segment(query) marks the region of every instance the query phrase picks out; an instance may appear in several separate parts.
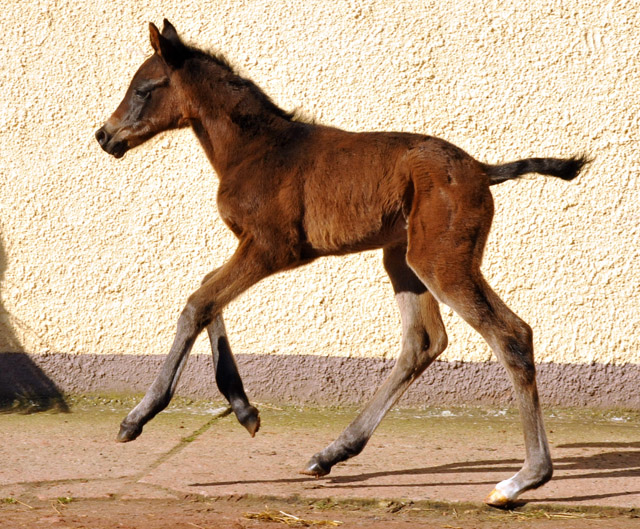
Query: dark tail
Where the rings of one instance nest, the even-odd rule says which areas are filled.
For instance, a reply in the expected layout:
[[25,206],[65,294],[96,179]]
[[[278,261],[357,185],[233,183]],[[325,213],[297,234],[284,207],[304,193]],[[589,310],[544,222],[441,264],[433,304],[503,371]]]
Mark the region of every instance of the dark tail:
[[591,161],[585,156],[580,156],[567,159],[551,158],[530,158],[499,165],[486,165],[486,170],[490,180],[490,185],[495,185],[521,176],[530,173],[537,173],[557,177],[567,181],[574,179],[585,165]]

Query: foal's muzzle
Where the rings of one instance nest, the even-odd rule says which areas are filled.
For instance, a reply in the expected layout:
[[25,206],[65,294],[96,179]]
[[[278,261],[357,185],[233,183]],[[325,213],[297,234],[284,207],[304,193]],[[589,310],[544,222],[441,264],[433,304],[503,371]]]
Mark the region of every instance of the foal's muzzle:
[[114,136],[108,132],[104,126],[96,131],[95,135],[96,139],[103,150],[116,158],[121,158],[128,151],[128,145],[126,141],[114,141]]

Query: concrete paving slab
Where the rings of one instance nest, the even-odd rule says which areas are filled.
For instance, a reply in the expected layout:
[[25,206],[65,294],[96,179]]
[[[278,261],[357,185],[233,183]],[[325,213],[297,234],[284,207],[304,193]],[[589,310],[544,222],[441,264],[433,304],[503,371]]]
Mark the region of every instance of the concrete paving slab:
[[[496,482],[508,477],[519,469],[525,452],[517,414],[513,410],[463,409],[393,410],[360,456],[335,467],[330,476],[317,480],[298,474],[311,455],[333,440],[355,415],[355,409],[321,409],[262,406],[262,428],[253,440],[232,416],[211,419],[217,413],[215,404],[205,411],[178,409],[162,413],[146,427],[139,440],[121,445],[113,440],[126,409],[109,407],[75,408],[68,414],[0,415],[0,498],[93,498],[166,499],[195,494],[206,497],[255,496],[351,499],[399,499],[416,501],[481,502]],[[528,502],[575,506],[640,507],[640,423],[638,413],[626,413],[556,410],[547,413],[547,425],[556,467],[554,479],[539,490],[526,493],[522,499]]]
[[[131,461],[143,465],[149,463],[172,448],[183,436],[191,432],[206,419],[185,414],[176,420],[169,416],[160,416],[157,422],[150,424],[148,429],[157,435],[141,437],[137,443],[119,444],[114,442],[120,420],[124,417],[122,413],[107,410],[95,411],[81,410],[75,413],[60,414],[0,415],[0,458],[10,464],[0,466],[0,481],[41,480],[55,480],[84,478],[99,479],[128,475],[132,472]],[[14,457],[19,453],[19,464]]]
[[[330,410],[289,410],[264,410],[263,427],[255,439],[250,439],[231,417],[225,418],[194,441],[176,458],[166,462],[141,480],[181,491],[215,497],[232,494],[273,495],[283,497],[295,495],[312,498],[334,497],[347,498],[401,498],[411,500],[482,501],[498,481],[508,478],[520,468],[525,453],[517,415],[511,411],[500,414],[479,410],[397,411],[385,420],[361,455],[334,468],[330,476],[318,480],[298,474],[310,456],[334,439],[355,413]],[[532,502],[640,507],[640,427],[631,419],[617,421],[600,416],[587,423],[584,416],[568,412],[548,418],[549,433],[556,464],[555,480],[538,490],[528,492],[522,499]]]
[[27,414],[0,414],[0,471],[0,497],[17,497],[26,489],[31,490],[38,498],[71,496],[78,497],[107,497],[120,491],[126,484],[139,478],[137,474],[171,451],[180,441],[182,436],[189,435],[208,420],[208,416],[183,412],[162,414],[148,428],[154,435],[139,439],[140,443],[116,444],[115,439],[119,424],[127,411],[121,406],[79,406],[70,413],[51,412]]

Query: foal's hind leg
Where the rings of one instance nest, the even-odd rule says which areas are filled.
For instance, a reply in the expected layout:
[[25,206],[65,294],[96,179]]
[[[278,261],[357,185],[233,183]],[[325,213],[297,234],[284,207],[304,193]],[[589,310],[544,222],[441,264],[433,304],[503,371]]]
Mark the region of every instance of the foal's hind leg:
[[[539,487],[552,477],[552,464],[537,393],[531,329],[502,302],[485,281],[480,271],[480,262],[492,215],[492,200],[488,189],[476,189],[472,197],[459,191],[448,197],[445,190],[441,193],[431,193],[423,200],[417,192],[409,224],[409,248],[407,256],[408,263],[438,299],[451,307],[483,336],[507,370],[515,390],[525,437],[526,457],[522,469],[511,478],[499,483],[486,501],[490,505],[503,506],[514,500],[524,491]],[[449,216],[446,223],[433,212],[446,212]]]
[[409,386],[439,354],[443,352],[447,344],[447,338],[437,302],[407,265],[405,258],[406,246],[402,246],[384,250],[384,264],[392,282],[401,314],[403,332],[402,351],[390,375],[361,413],[340,435],[337,439],[322,451],[313,456],[302,473],[319,477],[329,473],[333,465],[356,455],[363,449],[383,417]]
[[553,469],[540,406],[536,383],[531,328],[508,308],[477,273],[476,278],[460,277],[454,284],[441,282],[439,289],[433,289],[439,298],[450,306],[482,335],[492,348],[497,357],[507,370],[516,394],[524,433],[526,452],[525,462],[521,470],[510,479],[500,482],[485,501],[490,505],[503,506],[514,500],[524,491],[539,487],[551,479]]

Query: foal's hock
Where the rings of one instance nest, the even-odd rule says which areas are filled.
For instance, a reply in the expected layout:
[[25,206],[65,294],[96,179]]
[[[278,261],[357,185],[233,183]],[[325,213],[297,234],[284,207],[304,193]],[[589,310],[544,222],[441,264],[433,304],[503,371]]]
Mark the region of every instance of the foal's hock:
[[534,172],[572,180],[587,162],[584,158],[533,158],[500,165],[482,164],[457,147],[441,139],[424,135],[393,132],[354,133],[303,121],[277,107],[253,82],[238,75],[222,56],[210,54],[184,43],[166,19],[162,32],[150,24],[150,41],[155,53],[139,66],[119,107],[95,136],[103,150],[117,158],[162,131],[191,126],[220,180],[217,201],[220,216],[238,239],[238,247],[228,262],[205,277],[199,289],[192,294],[178,320],[177,333],[163,367],[141,402],[123,420],[117,440],[130,441],[139,436],[145,423],[168,405],[196,337],[205,327],[210,337],[218,387],[252,437],[260,427],[259,411],[249,403],[228,342],[222,315],[223,308],[241,293],[270,274],[304,265],[320,257],[380,248],[400,308],[403,330],[402,349],[392,373],[357,417],[334,442],[312,457],[302,472],[314,476],[327,475],[335,464],[360,453],[383,417],[405,390],[446,348],[447,337],[439,310],[439,302],[446,303],[485,338],[510,375],[520,408],[527,454],[521,471],[497,485],[486,501],[491,505],[506,505],[525,491],[539,486],[551,479],[552,466],[538,398],[530,327],[510,310],[487,283],[479,269],[494,210],[490,186]]

